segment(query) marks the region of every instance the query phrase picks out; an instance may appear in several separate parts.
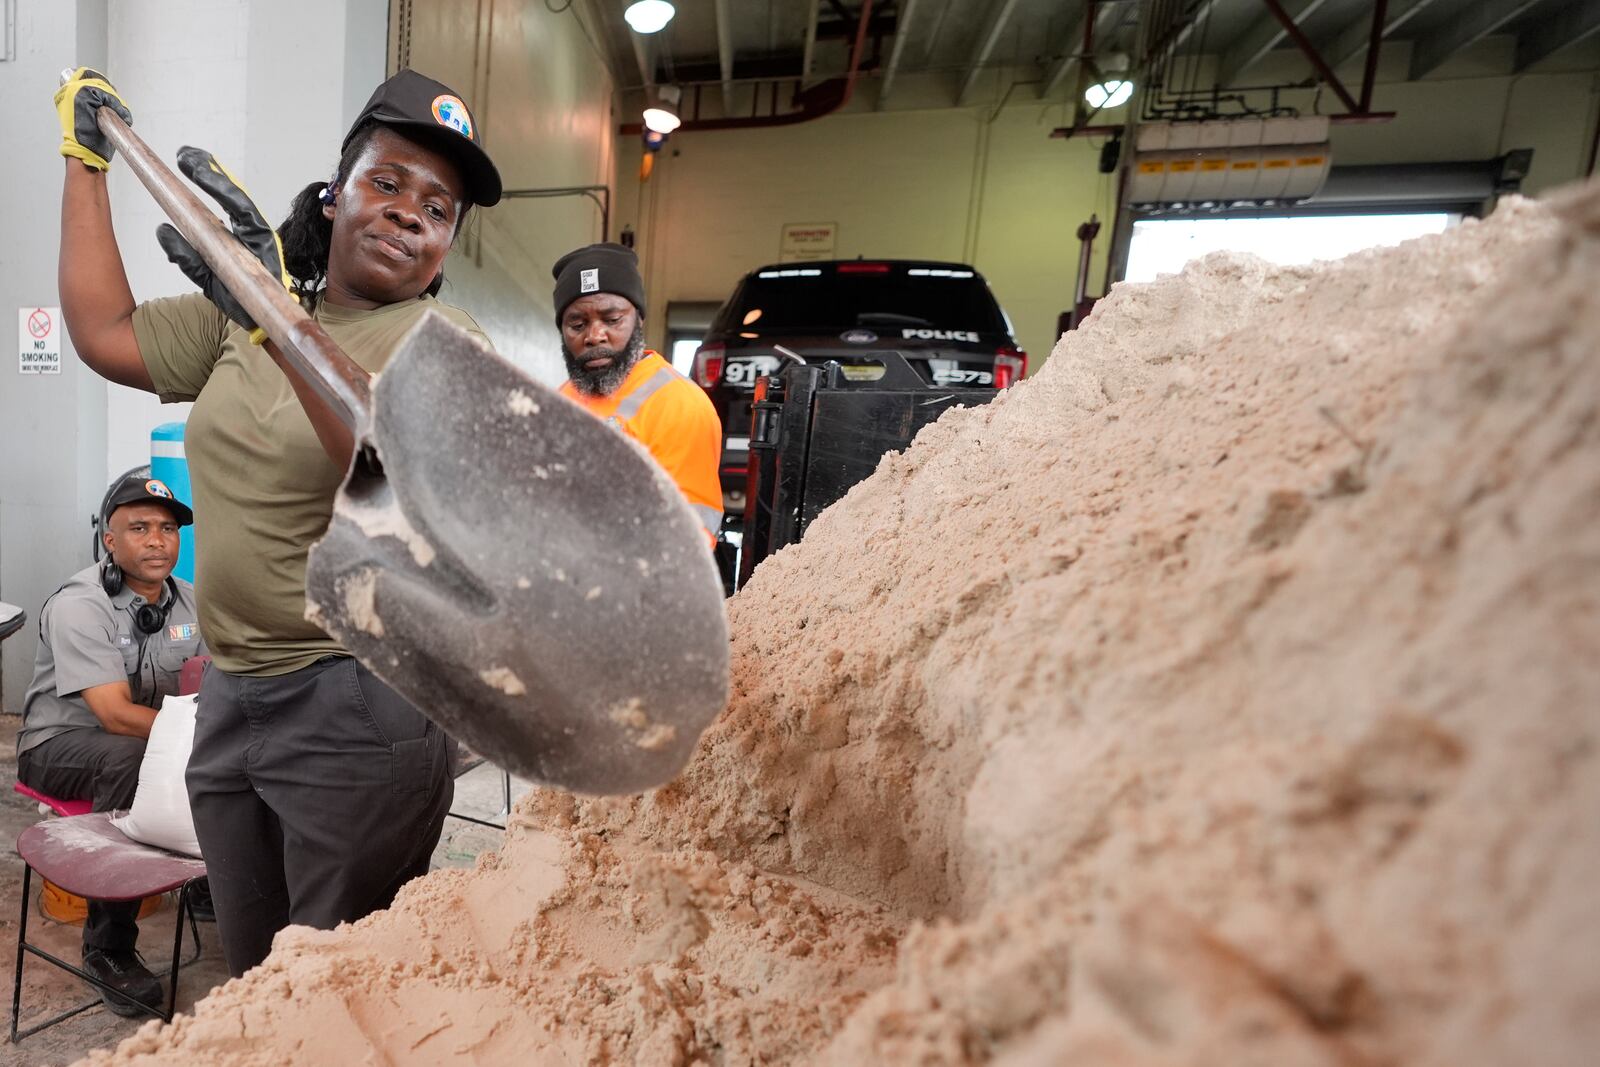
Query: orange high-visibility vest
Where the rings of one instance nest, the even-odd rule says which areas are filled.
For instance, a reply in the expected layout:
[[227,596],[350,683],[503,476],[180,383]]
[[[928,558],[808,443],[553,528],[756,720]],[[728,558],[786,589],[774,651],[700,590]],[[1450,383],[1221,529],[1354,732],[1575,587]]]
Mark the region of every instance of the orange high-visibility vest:
[[675,482],[713,543],[722,521],[722,492],[718,470],[722,448],[722,430],[718,413],[705,391],[675,370],[661,355],[648,349],[614,393],[600,398],[579,393],[570,381],[562,384],[560,393],[639,442]]

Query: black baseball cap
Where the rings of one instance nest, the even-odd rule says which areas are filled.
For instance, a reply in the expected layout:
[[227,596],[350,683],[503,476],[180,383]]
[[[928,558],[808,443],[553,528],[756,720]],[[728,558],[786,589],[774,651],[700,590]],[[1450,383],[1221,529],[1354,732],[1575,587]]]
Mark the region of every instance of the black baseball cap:
[[501,199],[502,183],[498,170],[482,146],[477,123],[462,99],[447,86],[409,69],[403,69],[378,87],[355,120],[341,145],[342,153],[363,125],[373,122],[400,130],[427,133],[426,143],[451,157],[462,170],[470,201],[481,206],[492,206]]
[[169,509],[180,526],[193,525],[193,513],[188,506],[177,500],[166,484],[158,479],[143,477],[128,477],[112,494],[106,506],[105,515],[107,519],[121,506],[138,503],[155,504]]

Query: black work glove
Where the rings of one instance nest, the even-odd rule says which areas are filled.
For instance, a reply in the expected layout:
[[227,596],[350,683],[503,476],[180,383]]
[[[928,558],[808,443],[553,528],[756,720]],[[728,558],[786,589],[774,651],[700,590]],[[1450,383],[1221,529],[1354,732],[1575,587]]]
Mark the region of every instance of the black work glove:
[[88,167],[101,171],[107,170],[114,151],[113,145],[99,129],[96,116],[100,106],[109,106],[131,127],[132,114],[105,75],[90,68],[80,67],[72,72],[53,95],[63,136],[60,152],[63,157],[80,159]]
[[[281,241],[244,188],[212,154],[202,149],[185,146],[178,151],[178,167],[187,177],[220,204],[229,218],[233,235],[292,293],[292,280],[284,268]],[[250,341],[257,345],[265,343],[266,334],[219,279],[189,242],[170,223],[163,223],[157,230],[158,241],[169,259],[221,310],[233,321],[250,331]]]

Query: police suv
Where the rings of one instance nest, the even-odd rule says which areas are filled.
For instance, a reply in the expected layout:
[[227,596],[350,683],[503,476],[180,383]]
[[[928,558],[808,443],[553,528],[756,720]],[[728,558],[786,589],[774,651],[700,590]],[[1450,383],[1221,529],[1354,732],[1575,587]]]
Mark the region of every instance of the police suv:
[[1025,376],[1028,357],[1016,344],[1010,322],[981,275],[969,265],[948,262],[860,259],[774,264],[747,273],[718,313],[695,358],[692,376],[715,402],[725,431],[721,469],[726,514],[736,520],[743,512],[753,387],[759,377],[777,371],[785,348],[812,363],[840,362],[847,377],[883,373],[872,357],[876,351],[898,351],[932,391],[953,386],[1003,389]]

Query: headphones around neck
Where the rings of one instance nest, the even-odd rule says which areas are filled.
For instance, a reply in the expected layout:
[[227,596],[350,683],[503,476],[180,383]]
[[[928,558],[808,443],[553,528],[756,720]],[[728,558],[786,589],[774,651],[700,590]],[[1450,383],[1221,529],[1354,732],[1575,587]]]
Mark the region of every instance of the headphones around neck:
[[[134,611],[134,625],[141,634],[152,635],[164,628],[170,611],[177,598],[178,592],[175,580],[169,575],[165,581],[168,594],[159,604],[147,603],[141,605]],[[101,570],[101,585],[107,595],[113,597],[119,594],[124,586],[123,572],[113,559],[108,558]]]

